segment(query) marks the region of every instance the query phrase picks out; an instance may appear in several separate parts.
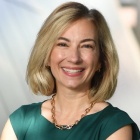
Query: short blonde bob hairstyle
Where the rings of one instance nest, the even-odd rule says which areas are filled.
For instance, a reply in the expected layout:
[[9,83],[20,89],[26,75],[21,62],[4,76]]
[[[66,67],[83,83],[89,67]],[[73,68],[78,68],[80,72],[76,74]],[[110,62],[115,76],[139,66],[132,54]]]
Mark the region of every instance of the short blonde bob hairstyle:
[[61,5],[52,12],[46,20],[41,28],[39,32],[34,46],[30,56],[29,62],[27,68],[27,74],[26,76],[27,82],[35,94],[41,93],[43,95],[49,96],[53,94],[57,91],[55,83],[55,79],[52,74],[50,68],[48,68],[47,63],[48,63],[51,52],[55,43],[58,38],[64,31],[67,28],[74,22],[82,18],[85,18],[91,20],[96,27],[97,31],[99,48],[100,52],[100,60],[101,66],[100,70],[96,72],[92,79],[91,84],[91,88],[89,93],[89,97],[95,101],[99,102],[100,101],[109,100],[107,99],[111,98],[114,93],[117,83],[117,78],[119,66],[118,56],[113,41],[110,31],[106,22],[106,21],[103,16],[98,10],[94,9],[90,9],[90,10],[84,5],[80,3],[76,2],[68,2]]

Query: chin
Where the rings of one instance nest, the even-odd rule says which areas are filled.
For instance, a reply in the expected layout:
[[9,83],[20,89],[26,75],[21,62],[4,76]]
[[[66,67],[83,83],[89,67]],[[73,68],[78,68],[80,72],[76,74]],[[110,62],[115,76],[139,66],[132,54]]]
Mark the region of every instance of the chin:
[[65,85],[68,86],[66,87],[72,90],[78,90],[81,89],[79,90],[85,89],[85,86],[81,85],[74,84],[72,85],[73,84],[67,85],[69,84]]

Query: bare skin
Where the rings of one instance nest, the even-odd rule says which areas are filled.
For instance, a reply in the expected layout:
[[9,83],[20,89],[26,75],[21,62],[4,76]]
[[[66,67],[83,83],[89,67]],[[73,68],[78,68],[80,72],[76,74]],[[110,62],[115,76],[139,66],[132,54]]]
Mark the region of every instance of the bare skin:
[[[59,101],[58,93],[57,96],[55,98],[56,114],[56,118],[59,123],[59,124],[63,125],[67,124],[71,124],[75,123],[75,121],[80,119],[82,114],[84,113],[85,109],[89,107],[90,105],[90,103],[87,97],[82,96],[81,99],[79,96],[76,100],[76,98],[72,100],[68,99],[67,99],[64,97],[62,98],[63,102],[63,104],[61,104],[61,100],[59,103],[58,99]],[[52,116],[51,109],[52,107],[50,102],[52,102],[49,100],[45,102],[42,105],[42,116],[43,116],[48,120],[51,122],[52,122]],[[96,113],[97,112],[103,109],[109,105],[105,102],[99,102],[101,103],[96,103],[89,113],[87,115]],[[85,98],[87,98],[87,103],[85,101]],[[83,101],[86,103],[83,104]]]
[[8,119],[8,121],[6,123],[1,136],[0,140],[17,140],[17,138],[15,134],[11,124],[10,119]]

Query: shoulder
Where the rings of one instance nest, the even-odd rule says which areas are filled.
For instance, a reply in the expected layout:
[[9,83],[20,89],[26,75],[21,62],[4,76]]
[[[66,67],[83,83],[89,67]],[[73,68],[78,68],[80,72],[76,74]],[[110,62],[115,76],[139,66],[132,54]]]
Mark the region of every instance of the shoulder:
[[132,122],[132,121],[128,114],[124,111],[118,108],[111,105],[110,103],[106,102],[98,102],[100,103],[96,103],[92,111],[93,115],[94,113],[97,114],[95,113],[99,114],[101,120],[103,120],[100,122],[108,123],[112,123],[118,120],[121,124],[122,121]]
[[[131,125],[126,125],[128,126],[125,126],[116,131],[107,138],[107,140],[119,140],[117,139],[122,140],[132,140],[132,129]],[[134,138],[133,136],[133,140],[137,140],[139,140],[135,138],[137,137]]]
[[38,102],[40,103],[34,103],[26,105],[22,105],[19,109],[25,113],[32,113],[38,111],[36,110],[40,110],[40,109],[42,102]]
[[99,103],[95,106],[96,110],[95,108],[95,113],[97,113],[99,115],[98,118],[99,123],[102,125],[102,128],[107,129],[108,129],[108,126],[110,130],[111,127],[123,127],[121,126],[127,125],[135,122],[133,122],[133,121],[126,112],[118,108],[113,106],[109,103],[103,102],[104,103]]
[[118,108],[113,106],[110,104],[109,103],[109,107],[108,105],[102,112],[103,117],[104,115],[104,119],[103,119],[105,124],[107,125],[105,126],[111,125],[113,127],[117,126],[118,127],[119,127],[130,124],[134,123],[134,122],[126,112]]
[[129,125],[132,127],[133,135],[133,137],[137,136],[138,138],[139,134],[139,130],[136,124],[126,112],[116,107],[113,107],[110,103],[109,106],[108,106],[103,110],[101,114],[102,122],[102,126],[103,138],[106,138],[118,130]]
[[112,117],[119,116],[120,116],[121,119],[121,116],[126,117],[130,118],[129,117],[128,114],[124,111],[118,108],[111,105],[110,103],[106,102],[100,102],[95,104],[94,111],[92,112],[97,113],[99,113],[103,116],[104,120],[108,120],[109,118],[109,121]]
[[40,103],[34,103],[26,105],[23,105],[16,110],[11,114],[9,118],[10,118],[10,122],[14,131],[14,132],[18,139],[22,139],[23,138],[25,133],[26,133],[26,131],[33,120],[35,120],[35,118],[36,118],[40,115],[36,115],[39,114],[40,110],[40,109],[42,102],[38,102]]
[[20,118],[21,116],[30,114],[34,113],[38,110],[41,105],[41,102],[37,103],[34,103],[26,105],[23,105],[14,111],[10,116],[10,118],[18,116],[17,117],[19,116]]

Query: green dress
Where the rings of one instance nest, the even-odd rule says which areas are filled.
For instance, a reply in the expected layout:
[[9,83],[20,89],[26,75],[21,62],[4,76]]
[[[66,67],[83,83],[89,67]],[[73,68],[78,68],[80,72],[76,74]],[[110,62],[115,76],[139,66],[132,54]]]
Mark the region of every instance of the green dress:
[[121,110],[117,108],[112,106],[111,104],[101,111],[94,114],[88,115],[83,118],[80,122],[71,129],[69,130],[60,130],[54,126],[54,124],[49,121],[41,115],[41,106],[43,102],[39,103],[36,103],[22,106],[10,115],[10,120],[13,128],[18,140],[103,140],[107,139],[110,135],[122,127],[126,125],[127,125],[131,124],[133,129],[133,140],[139,140],[140,135],[138,127],[128,115],[128,114]]

